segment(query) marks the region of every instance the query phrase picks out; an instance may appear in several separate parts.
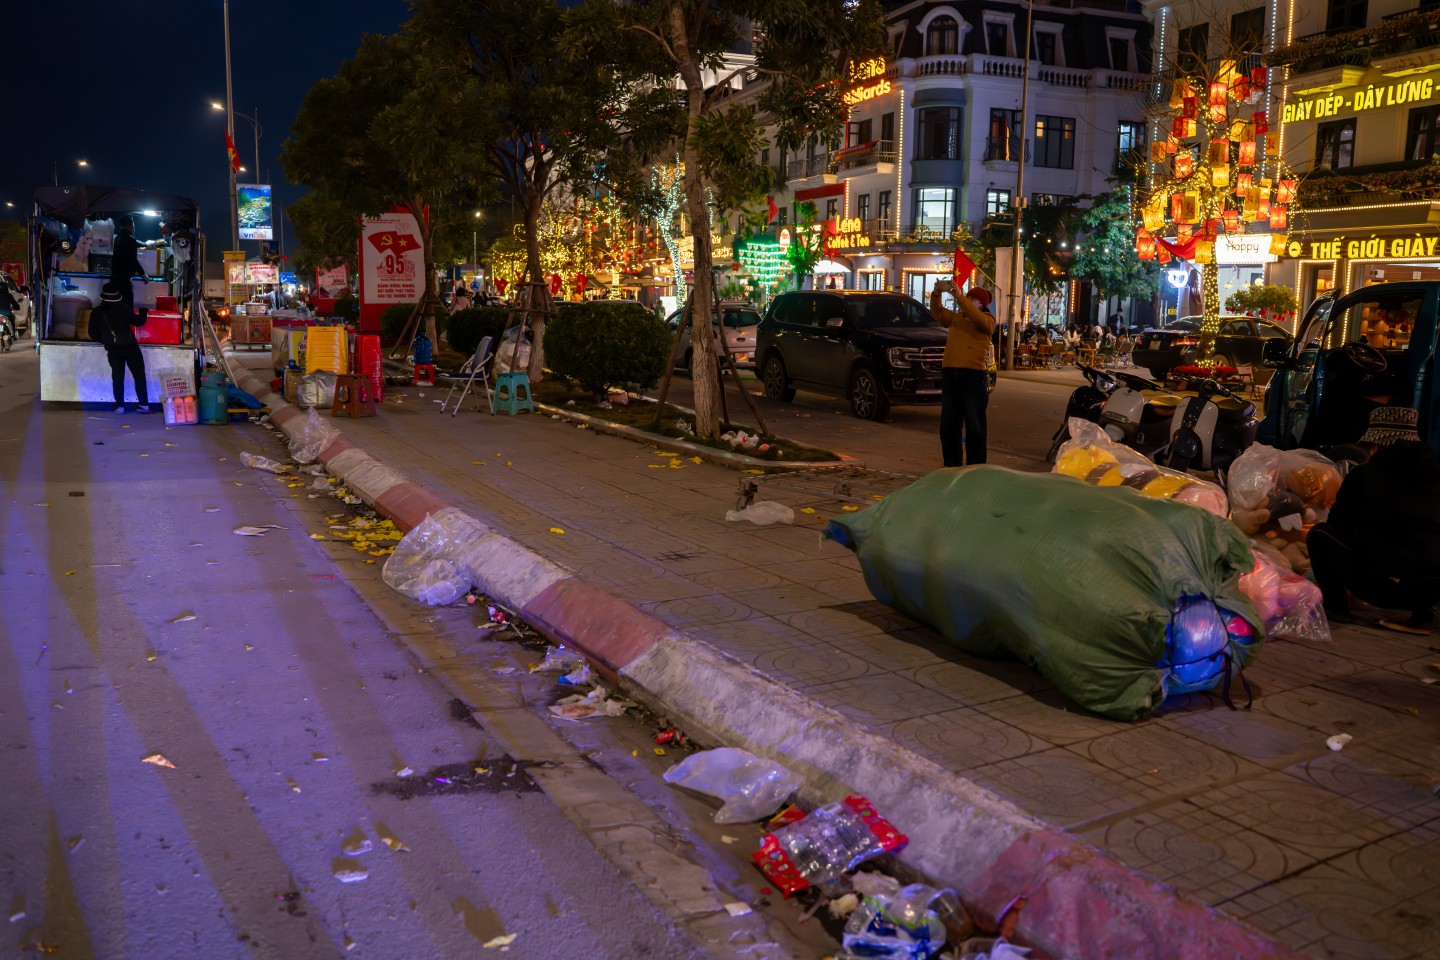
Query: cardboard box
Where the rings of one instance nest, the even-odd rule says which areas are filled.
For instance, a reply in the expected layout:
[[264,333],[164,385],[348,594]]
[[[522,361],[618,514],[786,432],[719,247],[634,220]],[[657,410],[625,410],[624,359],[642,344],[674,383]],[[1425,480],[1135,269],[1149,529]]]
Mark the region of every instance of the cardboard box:
[[297,401],[297,394],[299,382],[304,373],[300,370],[292,367],[287,367],[284,371],[283,395],[285,400],[294,405]]

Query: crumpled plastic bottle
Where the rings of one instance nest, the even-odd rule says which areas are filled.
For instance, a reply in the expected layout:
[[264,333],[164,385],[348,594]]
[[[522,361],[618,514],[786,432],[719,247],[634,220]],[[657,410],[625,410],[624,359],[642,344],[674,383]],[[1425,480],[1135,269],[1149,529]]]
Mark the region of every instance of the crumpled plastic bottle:
[[866,896],[847,922],[842,941],[846,953],[852,958],[878,958],[882,960],[924,960],[941,949],[947,941],[946,927],[930,904],[944,895],[955,896],[952,890],[939,890],[924,884],[912,884],[893,894],[878,893]]

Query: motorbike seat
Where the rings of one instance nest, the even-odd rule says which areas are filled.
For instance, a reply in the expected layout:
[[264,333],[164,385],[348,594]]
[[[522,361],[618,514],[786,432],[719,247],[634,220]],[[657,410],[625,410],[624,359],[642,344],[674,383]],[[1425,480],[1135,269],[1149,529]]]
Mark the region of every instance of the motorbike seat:
[[1218,419],[1222,422],[1241,422],[1253,416],[1256,408],[1251,402],[1222,397],[1214,400],[1219,410]]

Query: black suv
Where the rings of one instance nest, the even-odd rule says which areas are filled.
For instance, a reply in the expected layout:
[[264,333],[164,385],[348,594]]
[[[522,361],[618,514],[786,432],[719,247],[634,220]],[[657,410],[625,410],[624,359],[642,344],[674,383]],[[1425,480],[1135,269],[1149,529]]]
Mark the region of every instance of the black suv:
[[890,292],[845,290],[841,291],[798,291],[781,294],[773,300],[759,326],[756,339],[757,367],[767,398],[792,401],[797,386],[845,395],[855,417],[876,420],[884,418],[891,403],[932,403],[941,400],[941,366],[947,333],[923,304],[908,296]]

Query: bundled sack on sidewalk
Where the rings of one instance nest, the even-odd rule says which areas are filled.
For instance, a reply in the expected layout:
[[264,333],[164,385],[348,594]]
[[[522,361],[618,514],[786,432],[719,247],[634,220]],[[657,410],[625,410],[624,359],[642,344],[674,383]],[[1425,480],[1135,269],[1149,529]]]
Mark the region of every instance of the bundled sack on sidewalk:
[[328,372],[319,371],[301,377],[297,389],[297,405],[303,407],[330,407],[333,403],[336,386],[336,374]]
[[1306,540],[1311,526],[1326,519],[1338,493],[1342,479],[1338,465],[1315,451],[1305,450],[1282,451],[1262,444],[1254,444],[1234,461],[1228,476],[1233,508],[1232,519],[1243,533],[1262,541],[1280,553],[1294,573],[1305,574],[1310,568]]
[[1074,703],[1103,715],[1126,721],[1146,716],[1172,694],[1218,686],[1256,655],[1263,633],[1260,619],[1240,589],[1239,579],[1255,562],[1244,536],[1227,520],[1170,500],[1148,498],[1127,487],[1096,487],[1052,474],[1026,474],[994,466],[937,470],[871,508],[831,519],[825,534],[856,551],[869,587],[878,600],[935,627],[952,643],[969,654],[996,659],[1018,659],[1034,667]]
[[323,450],[339,437],[339,431],[331,424],[319,416],[313,406],[307,413],[304,423],[290,443],[290,454],[295,461],[302,464],[307,464],[315,461]]
[[1070,418],[1068,425],[1071,438],[1058,450],[1053,472],[1076,478],[1097,486],[1128,486],[1150,497],[1172,499],[1197,506],[1221,517],[1229,514],[1226,493],[1217,485],[1156,464],[1138,452],[1111,439],[1097,424],[1078,418]]

